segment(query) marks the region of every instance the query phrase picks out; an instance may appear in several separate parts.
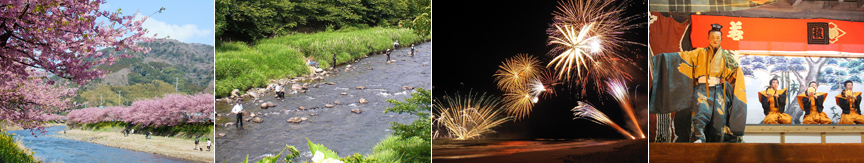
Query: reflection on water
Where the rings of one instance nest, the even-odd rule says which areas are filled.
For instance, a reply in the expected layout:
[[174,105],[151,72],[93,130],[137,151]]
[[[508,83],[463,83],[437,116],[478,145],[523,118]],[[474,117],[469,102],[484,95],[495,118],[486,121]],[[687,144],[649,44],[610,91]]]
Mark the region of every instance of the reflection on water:
[[[244,128],[239,129],[234,126],[223,127],[225,123],[236,122],[236,115],[222,116],[217,118],[217,134],[224,133],[225,137],[217,138],[216,161],[242,162],[248,153],[250,163],[259,160],[268,154],[277,154],[287,145],[295,146],[303,155],[294,161],[310,160],[311,156],[307,143],[307,138],[315,143],[324,145],[344,157],[354,153],[371,154],[373,146],[393,131],[388,129],[390,122],[411,123],[417,117],[407,114],[383,113],[384,109],[393,105],[384,100],[391,99],[402,100],[409,97],[413,90],[403,90],[403,86],[420,87],[431,90],[431,42],[417,45],[418,53],[415,57],[407,56],[409,48],[402,48],[391,54],[391,58],[398,61],[390,64],[384,63],[385,55],[374,55],[350,64],[355,70],[348,72],[341,71],[335,76],[326,77],[323,81],[311,83],[307,93],[291,95],[283,100],[275,100],[272,91],[261,98],[262,101],[275,103],[277,107],[266,109],[260,109],[261,102],[248,100],[243,102],[246,111],[257,114],[263,121],[262,123],[244,122]],[[230,112],[232,105],[224,102],[217,102],[216,113],[224,115]],[[309,119],[298,123],[290,123],[285,121],[293,117],[305,117]],[[332,108],[326,108],[324,104],[334,104],[335,100],[341,103]],[[358,102],[361,97],[370,102],[362,105]],[[361,114],[351,113],[352,108],[362,110]],[[344,65],[336,68],[342,70],[346,69]],[[319,84],[319,88],[311,88],[314,84]],[[302,106],[310,110],[297,110]],[[359,86],[367,87],[365,89],[354,89]],[[335,83],[330,85],[323,83]],[[244,118],[250,118],[247,114]]]
[[67,126],[54,126],[46,129],[46,135],[36,133],[38,137],[34,137],[29,130],[7,131],[16,134],[15,139],[22,142],[25,146],[35,152],[35,156],[41,160],[47,162],[68,162],[72,163],[77,162],[113,163],[120,162],[147,162],[174,163],[191,162],[182,159],[167,157],[159,155],[133,151],[119,148],[110,147],[98,144],[81,141],[59,138],[52,136],[58,132],[64,130]]

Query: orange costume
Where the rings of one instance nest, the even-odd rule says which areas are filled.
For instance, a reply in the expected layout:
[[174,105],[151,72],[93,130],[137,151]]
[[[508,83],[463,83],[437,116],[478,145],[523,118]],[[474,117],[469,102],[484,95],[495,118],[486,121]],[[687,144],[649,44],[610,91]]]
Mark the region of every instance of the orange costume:
[[[812,96],[808,96],[804,93],[797,95],[797,99],[800,107],[805,113],[805,115],[802,124],[830,124],[831,120],[823,110],[824,109],[823,104],[827,96],[827,93],[818,92]],[[812,87],[808,88],[808,92],[815,92],[815,88],[814,90]]]
[[842,109],[843,113],[840,120],[837,124],[864,124],[864,116],[861,115],[860,110],[861,96],[861,92],[855,92],[843,90],[840,95],[835,96],[836,101],[838,106]]
[[776,90],[772,88],[769,88],[764,91],[759,91],[759,99],[762,104],[766,116],[762,123],[766,124],[791,124],[792,119],[790,115],[782,112],[786,111],[785,110],[786,96],[786,89]]

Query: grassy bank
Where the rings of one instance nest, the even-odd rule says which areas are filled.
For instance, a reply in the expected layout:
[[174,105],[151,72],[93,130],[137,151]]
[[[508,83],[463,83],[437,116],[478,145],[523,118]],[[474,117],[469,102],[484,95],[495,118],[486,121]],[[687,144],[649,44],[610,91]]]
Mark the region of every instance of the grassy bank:
[[15,141],[11,134],[6,133],[4,130],[0,130],[0,158],[0,162],[41,162],[32,156],[33,152],[28,150],[24,147],[19,142]]
[[183,138],[187,138],[206,137],[214,135],[214,128],[213,123],[190,123],[174,126],[149,127],[145,127],[142,125],[129,125],[124,122],[114,121],[116,122],[103,122],[88,124],[69,124],[67,125],[69,129],[76,129],[103,132],[114,132],[119,133],[127,127],[136,131],[134,134],[143,134],[143,131],[151,131],[153,136],[161,136]]
[[392,43],[398,39],[402,47],[407,46],[413,43],[417,43],[427,40],[415,34],[409,29],[381,28],[366,28],[368,29],[346,30],[308,34],[296,34],[271,38],[257,41],[249,45],[243,42],[227,42],[216,44],[216,97],[225,97],[234,89],[245,90],[255,87],[264,87],[270,79],[301,76],[311,73],[311,69],[304,64],[307,57],[320,62],[319,67],[331,67],[333,54],[337,54],[337,64],[344,63],[392,48]]

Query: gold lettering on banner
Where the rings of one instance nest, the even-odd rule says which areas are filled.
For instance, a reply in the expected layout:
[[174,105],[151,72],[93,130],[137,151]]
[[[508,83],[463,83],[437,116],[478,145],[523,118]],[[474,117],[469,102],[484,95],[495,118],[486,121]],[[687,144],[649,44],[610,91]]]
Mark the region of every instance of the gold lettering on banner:
[[739,41],[742,39],[743,39],[743,31],[741,26],[742,24],[739,20],[738,22],[730,21],[730,22],[730,26],[731,24],[730,31],[727,33],[730,33],[726,36],[732,39],[732,40]]

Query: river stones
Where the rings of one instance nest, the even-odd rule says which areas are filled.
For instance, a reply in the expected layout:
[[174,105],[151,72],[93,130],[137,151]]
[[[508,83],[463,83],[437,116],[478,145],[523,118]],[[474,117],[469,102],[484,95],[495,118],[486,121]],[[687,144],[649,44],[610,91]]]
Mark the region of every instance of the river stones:
[[352,68],[352,64],[351,66],[350,64],[345,67],[347,68]]
[[368,70],[373,70],[373,68],[365,68]]
[[368,102],[365,98],[361,98],[359,101],[359,103],[364,104],[368,103]]
[[303,119],[299,117],[291,117],[293,118],[289,118],[287,121],[287,122],[294,123],[299,123],[303,121],[305,119]]
[[298,84],[292,84],[291,89],[296,91],[297,90],[302,90],[302,86]]
[[252,121],[258,123],[262,123],[263,121],[264,120],[258,117],[256,117],[252,119]]
[[277,106],[271,102],[265,102],[267,103],[262,103],[261,106],[262,109],[266,109],[271,108]]
[[227,122],[229,123],[225,123],[223,127],[227,127],[230,126],[235,125],[235,122]]
[[335,100],[334,103],[336,105],[341,105],[342,104],[341,101],[337,100]]
[[335,85],[335,83],[329,82],[328,82],[325,84],[331,85]]
[[316,116],[320,114],[318,113],[314,113],[310,114],[310,116]]
[[325,104],[325,107],[329,108],[333,108],[335,106],[330,104]]
[[339,94],[341,95],[347,95],[349,93],[344,92],[342,93]]
[[301,106],[297,108],[300,110],[307,110],[307,108]]
[[362,113],[363,112],[359,109],[352,109],[351,112],[358,114]]
[[248,116],[253,117],[259,116],[257,115],[258,114],[252,113]]
[[405,90],[412,90],[415,88],[411,86],[403,86],[402,89]]
[[236,98],[240,97],[239,95],[240,91],[237,89],[233,89],[231,93],[231,98]]
[[360,90],[366,89],[366,87],[364,86],[358,86],[354,88]]
[[219,138],[224,137],[227,135],[224,133],[218,133],[217,135]]

